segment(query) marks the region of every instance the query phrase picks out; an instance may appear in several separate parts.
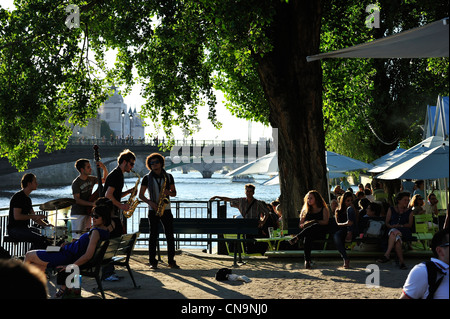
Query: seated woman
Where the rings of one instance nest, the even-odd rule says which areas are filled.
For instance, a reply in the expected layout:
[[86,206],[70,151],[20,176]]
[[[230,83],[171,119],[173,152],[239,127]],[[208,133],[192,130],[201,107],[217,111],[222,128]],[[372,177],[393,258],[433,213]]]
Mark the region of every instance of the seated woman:
[[417,194],[413,196],[409,204],[409,208],[411,208],[413,212],[413,215],[425,214],[424,204],[424,200],[420,194]]
[[[43,271],[47,268],[55,268],[59,266],[66,266],[72,264],[80,266],[88,262],[92,257],[96,249],[98,242],[109,239],[109,231],[108,227],[111,222],[111,210],[109,206],[102,205],[100,206],[94,206],[92,213],[92,222],[93,226],[89,232],[82,235],[78,240],[63,246],[59,252],[48,252],[44,250],[33,250],[26,253],[24,263],[32,264]],[[64,290],[62,287],[62,293]]]
[[354,208],[352,204],[353,200],[353,194],[350,192],[346,192],[341,198],[339,208],[336,212],[335,219],[336,223],[339,228],[334,235],[334,240],[336,247],[340,253],[344,261],[343,268],[350,268],[350,261],[347,255],[345,246],[345,242],[351,242],[353,237],[357,236],[356,223],[356,213]]
[[307,269],[311,268],[311,253],[313,240],[324,236],[328,230],[329,212],[327,205],[322,196],[316,190],[311,190],[306,195],[304,199],[304,204],[300,216],[300,228],[303,230],[288,242],[292,245],[298,242],[299,239],[304,239],[304,248],[305,268]]
[[390,261],[390,252],[395,248],[399,261],[400,269],[408,269],[404,263],[402,247],[402,239],[405,240],[412,238],[413,215],[412,210],[409,206],[409,200],[410,192],[400,192],[395,199],[396,206],[388,209],[386,217],[386,225],[389,230],[388,237],[388,247],[384,255],[376,261],[383,263]]

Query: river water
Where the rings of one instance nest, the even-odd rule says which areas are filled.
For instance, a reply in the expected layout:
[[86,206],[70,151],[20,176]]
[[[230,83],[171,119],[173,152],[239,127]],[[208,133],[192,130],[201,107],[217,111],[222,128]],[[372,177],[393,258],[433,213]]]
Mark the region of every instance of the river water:
[[[237,182],[231,182],[230,178],[226,177],[222,174],[216,173],[209,179],[204,179],[199,172],[194,171],[184,174],[179,171],[170,172],[174,177],[178,196],[171,198],[172,200],[183,201],[197,200],[206,201],[214,196],[239,197],[245,197],[244,187],[245,183]],[[33,204],[40,204],[52,200],[60,198],[73,198],[71,189],[71,185],[61,187],[45,188],[39,188],[32,192],[30,196]],[[256,188],[254,197],[269,203],[277,198],[280,194],[279,185],[259,185],[270,178],[269,176],[261,175],[256,175],[254,184]],[[12,195],[20,189],[0,190],[0,208],[9,207],[9,202]],[[125,178],[125,183],[124,190],[133,187],[137,179],[133,178]],[[1,210],[0,215],[7,214],[9,211]]]

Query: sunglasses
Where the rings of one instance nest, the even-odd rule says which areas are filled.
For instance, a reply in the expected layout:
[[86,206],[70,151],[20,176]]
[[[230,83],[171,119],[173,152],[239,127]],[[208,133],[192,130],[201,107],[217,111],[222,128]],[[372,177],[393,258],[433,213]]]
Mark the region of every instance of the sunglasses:
[[448,241],[447,243],[440,245],[438,246],[441,247],[448,247],[449,245]]
[[158,160],[153,160],[155,161],[150,161],[150,165],[158,164],[161,162]]
[[92,214],[91,217],[95,219],[100,219],[98,218],[102,217],[96,214]]

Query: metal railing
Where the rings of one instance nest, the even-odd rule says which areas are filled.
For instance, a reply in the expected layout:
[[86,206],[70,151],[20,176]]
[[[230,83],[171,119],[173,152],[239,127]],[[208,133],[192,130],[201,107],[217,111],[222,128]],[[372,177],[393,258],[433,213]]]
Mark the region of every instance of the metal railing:
[[[157,139],[145,137],[133,139],[123,139],[119,137],[115,138],[116,139],[100,138],[96,137],[92,138],[71,136],[68,141],[68,145],[95,145],[93,144],[102,145],[138,145],[161,146],[167,145],[167,141],[163,139]],[[177,139],[173,141],[175,146],[213,146],[211,145],[220,146],[225,146],[225,143],[229,143],[231,142],[235,144],[237,143],[241,145],[258,145],[262,143],[268,147],[273,146],[273,139],[264,139],[259,141],[237,140],[210,140],[182,139]]]
[[[221,205],[221,203],[216,201],[171,201],[171,206],[172,212],[175,218],[217,218],[219,217],[226,218],[226,205]],[[4,242],[4,238],[7,234],[7,229],[9,208],[0,208],[0,245],[14,256],[20,256],[24,255],[30,246],[29,244],[19,243]],[[127,233],[133,233],[139,231],[140,218],[148,218],[148,205],[141,203],[138,206],[132,216],[128,219],[124,218],[126,225]],[[180,242],[176,241],[176,248],[186,247],[193,248],[208,248],[211,252],[211,243],[205,242]],[[145,249],[148,248],[148,240],[149,234],[141,234],[136,247]],[[48,214],[48,212],[44,211],[36,210],[36,214]],[[190,235],[195,238],[200,235]],[[39,207],[40,203],[32,206]],[[188,235],[183,234],[183,237],[187,237]],[[164,234],[159,235],[164,237]]]

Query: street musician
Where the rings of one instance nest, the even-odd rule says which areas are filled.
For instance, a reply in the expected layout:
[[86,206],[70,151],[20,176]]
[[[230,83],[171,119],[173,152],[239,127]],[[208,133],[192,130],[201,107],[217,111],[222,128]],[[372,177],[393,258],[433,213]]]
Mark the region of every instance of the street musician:
[[21,180],[21,190],[13,195],[10,201],[10,206],[8,223],[7,227],[9,236],[13,239],[32,243],[31,249],[39,249],[47,247],[47,242],[46,238],[37,232],[35,232],[29,225],[31,219],[37,224],[43,226],[48,226],[44,219],[45,215],[37,215],[33,209],[31,199],[29,196],[31,192],[37,189],[38,183],[35,175],[31,173],[25,173]]
[[[83,158],[76,161],[75,166],[80,175],[72,181],[72,193],[76,203],[72,205],[71,213],[72,221],[72,239],[79,239],[82,234],[88,231],[91,227],[91,219],[90,214],[91,210],[94,205],[95,200],[99,198],[99,193],[92,193],[93,188],[98,182],[98,177],[92,175],[92,168],[89,160]],[[108,171],[106,167],[102,162],[98,162],[97,166],[103,170],[103,175],[101,183],[104,183],[108,174]]]

